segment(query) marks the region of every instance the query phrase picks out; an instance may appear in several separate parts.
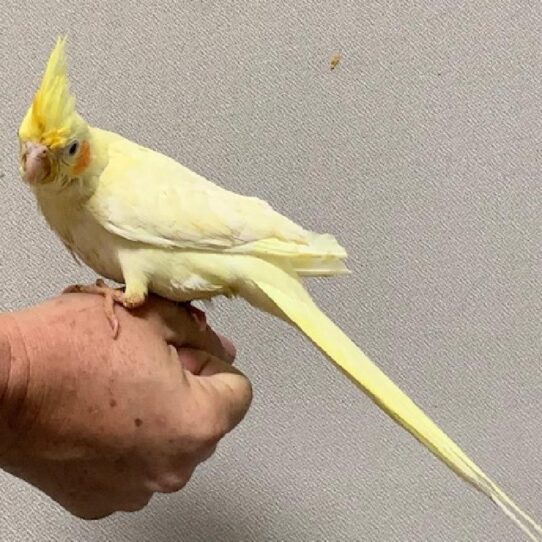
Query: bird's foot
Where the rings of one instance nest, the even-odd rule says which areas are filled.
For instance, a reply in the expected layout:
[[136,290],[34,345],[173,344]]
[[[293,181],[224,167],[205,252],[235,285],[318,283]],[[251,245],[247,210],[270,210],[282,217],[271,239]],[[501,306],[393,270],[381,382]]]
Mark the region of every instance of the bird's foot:
[[[134,309],[144,305],[147,296],[142,292],[125,292],[123,288],[111,288],[101,279],[97,279],[95,284],[90,284],[84,285],[78,284],[70,286],[64,289],[62,293],[87,293],[101,295],[104,297],[104,306],[105,314],[113,332],[113,338],[118,337],[119,327],[119,322],[114,310],[115,304],[121,304],[127,309]],[[207,321],[205,312],[194,306],[189,302],[178,303],[184,307],[195,321],[199,329],[203,332],[207,327]]]
[[70,286],[64,289],[63,293],[85,293],[96,294],[104,296],[104,308],[106,317],[112,329],[113,338],[118,337],[119,327],[119,322],[114,309],[116,303],[121,304],[128,309],[133,309],[142,305],[145,301],[145,296],[127,296],[122,288],[111,288],[101,279],[97,279],[95,284],[85,285],[76,285]]

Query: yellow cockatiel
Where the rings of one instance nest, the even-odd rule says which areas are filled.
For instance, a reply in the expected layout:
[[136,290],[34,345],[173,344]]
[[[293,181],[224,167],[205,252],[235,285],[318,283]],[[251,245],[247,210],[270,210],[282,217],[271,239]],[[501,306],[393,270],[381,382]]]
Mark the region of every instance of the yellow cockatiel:
[[102,292],[109,302],[106,314],[116,327],[112,304],[121,302],[128,307],[142,305],[149,291],[176,301],[204,299],[219,295],[240,296],[256,307],[283,319],[295,326],[309,338],[380,407],[461,477],[492,499],[533,540],[542,540],[542,528],[515,505],[494,482],[489,479],[445,433],[436,425],[331,321],[317,308],[302,284],[302,277],[336,275],[347,272],[344,262],[346,252],[333,237],[308,231],[276,212],[265,201],[236,194],[219,187],[168,157],[130,141],[119,135],[90,126],[77,112],[68,84],[65,55],[65,39],[59,39],[51,54],[41,84],[19,128],[21,174],[34,192],[41,211],[49,224],[71,252],[102,276],[125,285],[125,291],[108,289],[103,283],[85,290]]

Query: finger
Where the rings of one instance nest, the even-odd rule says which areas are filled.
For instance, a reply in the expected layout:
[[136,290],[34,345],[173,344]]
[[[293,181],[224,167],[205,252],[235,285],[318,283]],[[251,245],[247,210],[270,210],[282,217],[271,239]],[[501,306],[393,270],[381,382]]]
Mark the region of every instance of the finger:
[[85,520],[99,520],[118,512],[135,512],[144,508],[150,501],[153,493],[145,489],[131,492],[120,492],[110,491],[105,498],[103,493],[89,494],[85,501],[74,502],[70,502],[63,505],[69,512],[78,517]]
[[[197,347],[197,340],[195,345],[188,338],[185,345],[181,346],[177,346],[177,350],[180,357],[183,358],[182,362],[186,359],[187,364],[186,368],[193,372],[195,372],[189,367],[199,366],[199,359],[187,359],[185,358],[193,358],[194,351],[199,351],[213,355],[214,355],[230,365],[234,363],[236,355],[236,349],[231,340],[222,335],[211,330],[213,343],[213,347],[210,348],[208,344],[204,344],[200,347]],[[220,346],[216,345],[216,350],[214,347],[214,341],[217,340],[220,342]]]
[[204,352],[191,348],[185,347],[177,348],[176,350],[178,358],[183,368],[193,374],[199,374],[199,373],[204,362],[209,355]]
[[90,491],[86,491],[84,487],[78,490],[84,495],[76,495],[72,496],[65,491],[60,491],[57,493],[48,493],[48,495],[65,509],[73,515],[81,519],[88,520],[97,520],[102,519],[116,512],[116,509],[109,497],[109,492],[105,498],[103,493],[100,498],[96,498],[96,495]]
[[234,372],[237,374],[242,374],[237,369],[233,368],[231,363],[222,360],[204,351],[189,347],[176,348],[176,350],[179,360],[184,369],[197,376],[210,376],[209,371],[216,371],[214,368],[214,361],[217,360],[225,364],[224,369],[228,368],[230,372]]
[[221,338],[208,324],[204,330],[200,328],[193,318],[189,317],[190,321],[190,325],[184,328],[185,334],[184,341],[178,344],[181,346],[186,346],[206,352],[216,357],[229,364],[233,363],[235,356],[235,349],[230,341]]
[[215,434],[208,435],[208,440],[218,440],[240,423],[249,409],[252,399],[252,388],[250,382],[246,376],[231,365],[224,362],[216,357],[200,351],[193,351],[192,356],[197,361],[199,366],[195,367],[195,374],[186,372],[186,377],[195,400],[200,406],[201,421],[202,427],[209,427]]
[[[206,353],[190,347],[176,347],[176,349],[179,360],[184,368],[194,374],[199,374],[201,371],[202,364],[204,360],[208,359],[205,355]],[[224,360],[227,364],[233,364],[236,352],[235,347],[231,341],[225,337],[219,334],[217,334],[222,344],[225,351],[232,358]]]
[[190,479],[197,466],[197,462],[193,459],[189,461],[183,456],[180,461],[171,461],[166,469],[152,479],[146,482],[147,489],[154,493],[173,493],[179,491],[184,488]]
[[187,346],[205,351],[227,362],[232,364],[236,349],[221,341],[220,337],[208,326],[203,330],[184,307],[165,299],[153,295],[146,304],[143,314],[146,320],[153,324],[168,343],[181,347]]

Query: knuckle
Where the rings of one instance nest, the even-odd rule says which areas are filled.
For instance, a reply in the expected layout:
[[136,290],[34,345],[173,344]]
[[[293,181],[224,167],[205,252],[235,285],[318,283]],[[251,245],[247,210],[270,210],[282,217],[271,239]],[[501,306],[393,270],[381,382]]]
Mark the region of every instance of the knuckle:
[[188,482],[190,478],[190,474],[183,471],[180,472],[163,474],[157,478],[154,485],[156,489],[155,490],[160,493],[173,493],[178,491],[185,487]]
[[204,450],[201,456],[201,461],[205,461],[211,457],[215,452],[217,448],[218,444],[216,442],[215,444],[208,446],[206,450]]
[[228,429],[227,417],[225,416],[223,412],[217,412],[216,408],[211,407],[211,402],[206,407],[201,409],[197,420],[193,428],[193,437],[200,445],[206,448],[215,444],[227,433]]
[[221,416],[216,416],[216,414],[211,418],[205,419],[201,424],[197,432],[197,439],[203,448],[208,448],[213,446],[225,436],[228,431],[228,425],[225,420],[225,417]]
[[152,496],[152,493],[142,493],[142,494],[135,496],[129,498],[119,506],[119,511],[131,512],[135,512],[143,509],[149,502]]
[[65,506],[66,510],[76,517],[80,519],[88,521],[97,520],[103,519],[111,515],[115,512],[115,509],[112,507],[106,509],[105,510],[103,506],[94,508],[89,506]]

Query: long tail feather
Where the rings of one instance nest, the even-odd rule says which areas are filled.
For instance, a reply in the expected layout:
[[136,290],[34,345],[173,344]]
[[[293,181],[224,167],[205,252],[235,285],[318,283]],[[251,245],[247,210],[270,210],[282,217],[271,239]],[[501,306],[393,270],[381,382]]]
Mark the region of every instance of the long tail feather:
[[422,443],[437,457],[456,473],[495,502],[531,540],[540,542],[542,538],[542,528],[516,505],[407,395],[396,385],[317,307],[297,279],[276,268],[274,272],[259,277],[251,276],[253,282],[278,309],[325,353],[336,365],[345,374],[391,417]]

